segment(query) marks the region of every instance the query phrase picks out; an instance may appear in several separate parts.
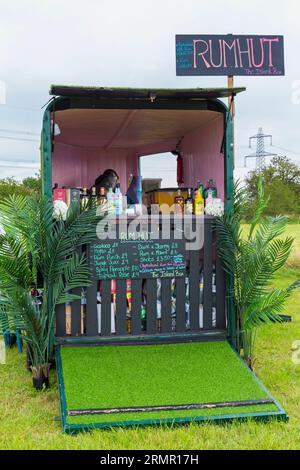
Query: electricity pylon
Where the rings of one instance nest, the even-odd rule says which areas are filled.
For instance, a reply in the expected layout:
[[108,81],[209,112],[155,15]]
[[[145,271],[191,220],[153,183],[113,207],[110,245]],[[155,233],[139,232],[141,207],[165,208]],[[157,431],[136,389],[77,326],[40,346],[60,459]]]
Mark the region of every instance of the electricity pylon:
[[260,127],[257,134],[249,138],[249,148],[251,148],[251,143],[252,139],[256,139],[256,152],[251,154],[244,157],[244,165],[246,168],[246,162],[247,158],[256,158],[256,171],[261,174],[264,170],[266,165],[266,161],[265,157],[270,156],[276,156],[276,153],[271,153],[266,151],[264,146],[265,144],[264,138],[270,138],[270,144],[272,147],[272,135],[268,134],[263,134],[263,129]]

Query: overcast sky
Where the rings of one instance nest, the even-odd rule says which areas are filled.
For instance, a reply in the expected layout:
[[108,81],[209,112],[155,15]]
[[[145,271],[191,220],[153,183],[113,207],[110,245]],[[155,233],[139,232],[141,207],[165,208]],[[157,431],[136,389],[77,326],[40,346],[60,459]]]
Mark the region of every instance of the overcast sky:
[[[175,77],[175,34],[283,34],[285,38],[285,77],[235,77],[235,86],[247,86],[247,91],[238,97],[236,102],[237,176],[244,175],[243,156],[249,153],[248,139],[261,125],[265,132],[273,134],[273,148],[267,150],[286,155],[300,162],[300,142],[299,135],[300,113],[300,67],[299,62],[300,40],[299,26],[300,2],[296,0],[274,0],[245,2],[238,0],[180,0],[154,0],[150,2],[141,0],[0,0],[0,177],[13,176],[19,178],[35,173],[39,165],[39,138],[42,116],[41,108],[49,99],[48,91],[50,83],[65,84],[136,87],[199,87],[227,86],[226,77]],[[249,164],[249,168],[254,167],[254,159]]]

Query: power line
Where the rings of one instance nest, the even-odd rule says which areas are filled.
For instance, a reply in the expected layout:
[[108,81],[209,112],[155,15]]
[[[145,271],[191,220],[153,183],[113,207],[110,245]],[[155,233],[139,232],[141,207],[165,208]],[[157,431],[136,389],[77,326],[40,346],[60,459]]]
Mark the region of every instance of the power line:
[[29,164],[27,163],[34,164],[39,164],[40,162],[40,160],[33,160],[27,159],[23,157],[20,160],[20,157],[17,157],[6,155],[5,158],[1,158],[0,156],[0,162],[22,163]]
[[17,141],[21,141],[36,142],[40,142],[39,140],[35,139],[21,138],[17,137],[1,136],[0,135],[0,139],[4,139]]
[[12,105],[6,103],[2,105],[6,107],[5,108],[9,107],[11,108],[23,110],[28,111],[32,111],[39,112],[40,114],[41,110],[42,109],[33,108],[29,108],[23,107]]
[[289,149],[287,149],[283,147],[281,147],[274,145],[274,147],[287,152],[291,153],[295,155],[299,155],[300,157],[300,152],[296,152]]
[[40,136],[40,134],[39,133],[35,133],[27,131],[22,131],[10,129],[4,129],[0,128],[0,132],[4,132],[14,134],[27,135],[36,136]]
[[18,165],[10,164],[8,161],[7,164],[3,163],[1,164],[0,162],[0,167],[4,168],[27,169],[39,169],[40,167],[40,165],[31,165],[33,166],[25,165]]

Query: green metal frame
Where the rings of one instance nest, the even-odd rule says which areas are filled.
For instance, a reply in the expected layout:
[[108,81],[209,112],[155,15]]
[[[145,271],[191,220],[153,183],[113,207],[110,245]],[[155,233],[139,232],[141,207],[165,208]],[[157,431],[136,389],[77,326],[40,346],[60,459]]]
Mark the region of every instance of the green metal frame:
[[[232,208],[233,202],[234,179],[233,174],[234,165],[233,158],[233,131],[231,113],[227,107],[225,118],[226,119],[225,124],[225,173],[226,195],[226,203],[225,210],[229,210]],[[227,322],[228,338],[232,346],[236,347],[236,316],[233,297],[228,295],[227,296],[226,302],[227,304]],[[233,277],[226,273],[226,292],[232,292],[233,284]]]
[[57,371],[59,392],[61,416],[61,425],[63,432],[74,434],[83,431],[89,431],[95,429],[102,429],[116,427],[123,427],[157,425],[166,424],[170,425],[183,424],[187,424],[193,422],[201,423],[208,422],[219,424],[226,422],[237,421],[244,421],[250,419],[266,422],[273,419],[284,421],[288,421],[288,416],[281,406],[259,380],[256,376],[246,365],[242,360],[238,353],[232,348],[237,356],[237,360],[241,361],[248,372],[255,380],[261,388],[265,391],[269,398],[273,400],[275,406],[277,406],[278,411],[270,412],[254,412],[227,414],[219,414],[208,416],[202,416],[179,418],[150,419],[140,420],[117,421],[106,423],[82,424],[67,424],[67,406],[63,374],[62,362],[60,350],[60,346],[56,346],[56,365]]
[[48,106],[44,113],[43,120],[43,126],[41,136],[41,166],[42,188],[42,193],[47,197],[52,198],[52,153],[51,130],[51,115],[50,106]]
[[208,330],[204,332],[200,331],[195,333],[188,332],[182,333],[157,334],[151,335],[147,335],[149,334],[129,336],[131,335],[123,336],[95,337],[89,336],[83,337],[63,337],[57,338],[56,343],[57,345],[66,346],[93,346],[97,345],[101,346],[114,345],[132,345],[155,344],[166,344],[171,341],[173,343],[179,343],[203,341],[210,342],[218,341],[227,339],[226,332],[219,330]]

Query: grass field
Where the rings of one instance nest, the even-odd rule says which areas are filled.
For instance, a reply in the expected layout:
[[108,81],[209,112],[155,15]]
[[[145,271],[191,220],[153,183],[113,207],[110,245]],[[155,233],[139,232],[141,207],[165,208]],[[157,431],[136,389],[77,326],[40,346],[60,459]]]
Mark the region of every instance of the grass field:
[[[71,436],[61,433],[60,424],[54,417],[59,415],[58,397],[55,371],[51,372],[51,388],[44,393],[34,391],[31,384],[31,375],[25,368],[25,356],[17,353],[16,349],[7,351],[7,365],[0,365],[0,382],[1,386],[0,401],[0,449],[166,449],[300,449],[300,365],[292,361],[297,355],[297,351],[293,351],[293,343],[300,340],[300,289],[298,289],[288,301],[285,312],[293,316],[293,322],[262,327],[259,332],[256,353],[255,371],[259,378],[286,410],[290,419],[288,423],[272,422],[263,424],[254,422],[234,423],[224,425],[204,424],[192,424],[182,427],[156,427],[95,431]],[[276,277],[274,284],[279,287],[287,285],[300,277],[300,267],[292,263],[293,269],[286,267]],[[295,250],[300,250],[300,225],[289,225],[288,234],[297,237]]]

